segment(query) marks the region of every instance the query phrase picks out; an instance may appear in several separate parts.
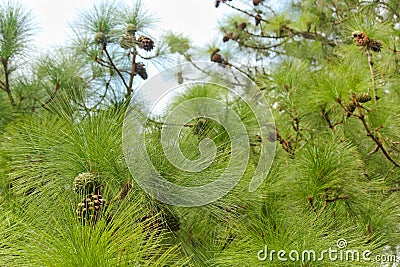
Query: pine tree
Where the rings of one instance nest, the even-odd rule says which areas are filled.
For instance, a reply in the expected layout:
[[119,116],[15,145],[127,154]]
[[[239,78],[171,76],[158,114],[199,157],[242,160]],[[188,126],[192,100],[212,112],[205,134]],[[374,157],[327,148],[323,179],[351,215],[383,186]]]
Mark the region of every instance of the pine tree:
[[[215,7],[225,6],[235,11],[221,22],[220,40],[199,51],[192,47],[189,37],[171,33],[164,35],[165,47],[145,30],[153,21],[143,14],[140,2],[131,8],[102,3],[82,13],[74,26],[74,49],[62,49],[34,60],[31,70],[32,77],[18,77],[11,95],[21,102],[31,115],[4,125],[0,138],[0,207],[1,263],[7,266],[320,266],[377,266],[376,262],[317,260],[278,261],[276,251],[320,251],[338,248],[338,241],[346,240],[348,249],[382,254],[394,254],[399,241],[399,190],[400,145],[398,105],[399,70],[398,57],[400,8],[396,1],[323,1],[301,0],[273,4],[269,1],[215,1]],[[221,81],[225,70],[234,69],[254,82],[269,102],[276,124],[263,136],[254,113],[244,100],[229,94],[225,87],[211,83],[203,85],[189,83],[185,71],[176,72],[178,84],[185,88],[171,100],[165,114],[148,120],[144,131],[129,133],[134,137],[144,133],[148,157],[158,173],[166,180],[187,187],[203,185],[213,181],[227,168],[234,152],[231,137],[222,122],[225,114],[219,113],[220,122],[206,116],[211,107],[204,102],[194,102],[184,111],[197,116],[181,125],[168,125],[167,114],[184,103],[196,99],[208,98],[222,103],[238,117],[245,127],[249,145],[248,163],[238,184],[223,198],[202,207],[172,207],[146,194],[134,180],[126,162],[121,138],[126,110],[138,116],[146,110],[139,101],[128,104],[137,78],[148,78],[146,61],[170,52],[201,69],[196,59],[204,59],[217,65],[212,73],[202,70],[214,81]],[[194,161],[202,157],[201,144],[212,141],[215,146],[215,157],[207,168],[198,172],[191,172],[174,165],[163,152],[162,129],[169,126],[180,127],[178,146],[183,157]],[[259,190],[248,192],[262,149],[269,144],[277,147],[275,159]],[[259,260],[258,253],[266,247],[276,252],[274,259]],[[7,20],[0,18],[0,27]],[[122,84],[123,92],[116,90]]]

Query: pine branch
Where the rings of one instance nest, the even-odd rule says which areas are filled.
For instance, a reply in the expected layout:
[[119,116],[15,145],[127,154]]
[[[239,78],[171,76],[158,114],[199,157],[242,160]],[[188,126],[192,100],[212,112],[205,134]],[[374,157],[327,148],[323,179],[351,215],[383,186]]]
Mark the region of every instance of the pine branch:
[[286,39],[281,42],[278,43],[273,45],[267,46],[263,46],[253,45],[247,44],[239,40],[240,39],[234,40],[233,38],[233,41],[237,42],[239,46],[240,46],[253,49],[260,50],[270,50],[274,48],[276,48],[286,43],[289,39]]
[[270,35],[264,35],[262,31],[262,34],[256,34],[251,32],[247,30],[243,30],[246,34],[250,36],[259,38],[274,39],[280,39],[289,37],[289,35],[276,35],[278,36]]
[[153,119],[149,118],[147,118],[147,121],[154,124],[159,125],[163,126],[161,127],[167,126],[171,126],[188,127],[194,127],[197,125],[195,124],[182,124],[184,125],[176,124],[170,124],[163,122],[157,121]]
[[292,157],[294,157],[294,152],[290,140],[286,139],[285,139],[280,135],[278,130],[276,128],[276,137],[278,141],[279,141],[282,146],[283,149]]
[[[231,8],[244,14],[251,17],[256,18],[256,15],[250,13],[242,9],[238,8],[233,5],[230,4],[226,2],[224,4]],[[266,23],[270,23],[271,22],[265,19],[261,18],[261,22],[262,21]]]
[[317,215],[317,216],[314,221],[314,224],[322,214],[327,209],[328,203],[332,203],[341,200],[347,200],[351,198],[347,195],[341,196],[337,196],[333,198],[329,198],[328,193],[327,191],[326,193],[326,197],[324,203],[324,205]]
[[115,70],[121,79],[123,83],[127,90],[129,88],[127,83],[126,83],[125,79],[120,71],[116,66],[113,61],[112,58],[109,53],[105,45],[103,48],[103,50],[105,53],[108,59],[110,64],[111,64],[113,70]]
[[316,215],[318,215],[318,214],[315,207],[313,203],[313,196],[308,196],[307,199],[309,203],[311,208]]
[[47,105],[51,103],[55,98],[57,92],[59,91],[60,87],[60,83],[57,82],[55,86],[55,88],[53,92],[49,98],[43,103],[42,102],[41,107],[46,109],[47,110],[48,110]]
[[371,138],[382,152],[387,159],[394,165],[397,167],[400,167],[400,163],[399,163],[393,159],[387,151],[382,142],[379,138],[375,136],[375,135],[371,130],[368,125],[365,119],[365,116],[362,109],[357,100],[355,96],[356,95],[353,95],[353,99],[358,109],[359,113],[359,115],[357,116],[362,123],[367,133],[367,136]]
[[132,53],[131,71],[130,75],[129,84],[127,88],[127,97],[130,97],[132,93],[133,80],[136,73],[136,58],[137,54],[136,45],[134,45]]

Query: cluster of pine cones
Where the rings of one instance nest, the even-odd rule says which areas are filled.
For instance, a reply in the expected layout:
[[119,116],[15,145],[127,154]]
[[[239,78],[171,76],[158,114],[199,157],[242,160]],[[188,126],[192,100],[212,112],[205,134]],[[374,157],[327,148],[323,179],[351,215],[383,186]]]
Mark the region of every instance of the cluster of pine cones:
[[133,24],[128,24],[126,28],[126,32],[125,33],[121,38],[120,42],[120,46],[125,49],[129,49],[137,45],[142,49],[146,50],[144,51],[149,51],[153,50],[154,46],[154,42],[151,38],[144,36],[140,36],[137,40],[135,36],[136,32],[136,26]]
[[[133,24],[128,24],[126,28],[126,32],[125,33],[121,38],[120,42],[120,46],[125,49],[129,49],[135,47],[136,45],[140,48],[148,52],[153,50],[154,48],[154,42],[151,38],[144,36],[140,36],[137,40],[135,36],[136,30],[136,26]],[[135,74],[139,75],[142,79],[146,80],[148,77],[147,71],[145,65],[141,62],[137,62],[135,66]]]
[[[355,98],[358,103],[365,103],[371,101],[372,99],[371,95],[368,93],[362,92],[364,93],[357,94]],[[348,113],[347,116],[348,117],[354,112],[357,106],[354,100],[349,100],[344,106],[344,107]]]
[[[239,33],[234,34],[233,32],[230,32],[223,36],[223,42],[226,42],[230,40],[235,40],[235,41],[239,39]],[[246,22],[242,22],[238,24],[236,22],[236,27],[239,31],[239,32],[244,30],[247,26],[247,24]]]
[[101,187],[99,184],[95,175],[89,172],[85,172],[87,173],[82,173],[77,176],[76,177],[73,182],[73,189],[75,193],[82,194],[87,194],[83,199],[78,205],[76,211],[77,216],[80,222],[85,225],[95,225],[105,207],[106,202],[100,192]]
[[374,40],[370,38],[363,32],[359,31],[356,31],[352,33],[352,34],[358,46],[370,49],[375,52],[380,52],[382,47],[382,45],[380,41]]

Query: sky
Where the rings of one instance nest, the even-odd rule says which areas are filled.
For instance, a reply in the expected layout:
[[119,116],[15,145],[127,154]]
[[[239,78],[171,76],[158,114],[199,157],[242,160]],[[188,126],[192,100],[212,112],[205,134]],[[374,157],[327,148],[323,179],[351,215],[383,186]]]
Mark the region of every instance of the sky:
[[[213,39],[217,35],[218,19],[228,12],[228,8],[222,6],[218,9],[214,7],[214,0],[144,0],[144,7],[158,19],[156,26],[160,34],[165,31],[171,30],[185,34],[190,36],[195,45],[202,45]],[[31,10],[37,23],[37,33],[34,40],[35,45],[40,49],[47,49],[52,46],[63,45],[68,39],[68,33],[69,25],[76,17],[78,12],[89,8],[98,1],[92,0],[19,0],[26,8]],[[127,3],[132,3],[132,0],[121,0]]]

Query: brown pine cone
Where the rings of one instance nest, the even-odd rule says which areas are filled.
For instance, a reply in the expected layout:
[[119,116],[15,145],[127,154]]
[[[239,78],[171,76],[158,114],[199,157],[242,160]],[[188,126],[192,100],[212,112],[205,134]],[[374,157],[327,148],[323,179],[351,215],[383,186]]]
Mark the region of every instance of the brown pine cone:
[[367,35],[364,32],[356,31],[354,32],[353,33],[353,37],[354,37],[356,42],[358,46],[362,47],[367,45],[369,43],[369,39]]
[[382,47],[382,45],[380,41],[371,40],[370,43],[370,48],[375,52],[380,52]]
[[222,54],[216,53],[212,56],[211,61],[218,63],[223,63],[224,61],[221,55]]
[[261,3],[262,3],[263,0],[253,0],[253,5],[256,6],[257,6]]
[[243,30],[247,27],[247,23],[245,22],[243,22],[239,24],[238,27],[239,29]]
[[139,74],[140,77],[145,80],[148,78],[148,75],[145,67],[143,63],[142,62],[138,62],[137,64],[136,62],[135,71],[136,74]]
[[228,42],[230,39],[229,35],[227,34],[223,36],[223,42]]
[[138,41],[139,45],[139,47],[147,51],[151,51],[154,47],[154,43],[153,40],[148,37],[144,36],[140,36],[142,37],[139,37]]

